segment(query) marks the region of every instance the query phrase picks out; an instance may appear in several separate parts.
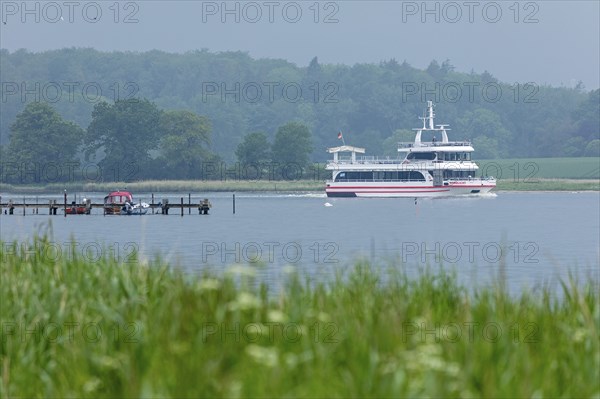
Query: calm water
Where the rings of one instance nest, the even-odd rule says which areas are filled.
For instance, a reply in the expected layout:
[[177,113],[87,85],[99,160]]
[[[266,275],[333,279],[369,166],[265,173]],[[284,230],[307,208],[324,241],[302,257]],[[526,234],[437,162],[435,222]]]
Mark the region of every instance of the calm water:
[[[318,278],[328,278],[335,268],[351,265],[358,258],[368,259],[379,265],[400,267],[401,262],[410,273],[425,263],[455,268],[462,282],[472,286],[485,282],[504,265],[509,283],[513,288],[533,287],[555,282],[555,276],[566,276],[569,270],[598,279],[600,259],[600,195],[596,193],[501,193],[483,197],[434,199],[395,199],[327,198],[319,194],[294,195],[276,194],[236,194],[236,214],[232,215],[232,198],[230,193],[212,193],[208,195],[213,205],[210,216],[200,216],[197,212],[181,217],[178,210],[171,209],[171,215],[119,216],[102,216],[100,209],[92,216],[4,215],[0,216],[0,234],[3,241],[29,238],[51,220],[54,246],[46,249],[49,256],[56,256],[56,248],[67,249],[71,237],[75,239],[78,251],[93,261],[102,251],[126,261],[132,249],[138,249],[147,259],[159,253],[166,259],[193,272],[205,269],[224,269],[232,264],[258,261],[264,264],[260,272],[264,279],[276,283],[289,264]],[[166,197],[178,203],[180,194],[160,194],[155,199]],[[150,202],[150,195],[141,194],[136,199]],[[90,195],[98,202],[102,194]],[[47,214],[46,207],[39,212]]]

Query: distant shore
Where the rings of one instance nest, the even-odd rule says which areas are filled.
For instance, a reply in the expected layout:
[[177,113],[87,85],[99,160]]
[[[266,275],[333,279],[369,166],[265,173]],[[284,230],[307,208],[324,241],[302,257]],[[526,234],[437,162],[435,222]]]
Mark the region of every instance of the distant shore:
[[[235,180],[211,181],[159,180],[150,180],[148,181],[126,182],[82,182],[56,183],[40,185],[20,185],[0,184],[0,192],[5,193],[31,194],[54,193],[61,193],[65,189],[69,192],[107,192],[119,189],[126,189],[133,192],[179,192],[183,193],[214,192],[324,192],[325,182],[314,180],[299,180],[277,181],[272,180],[250,181]],[[511,179],[499,180],[495,191],[600,191],[600,179],[540,179],[542,178],[529,181],[515,181]]]

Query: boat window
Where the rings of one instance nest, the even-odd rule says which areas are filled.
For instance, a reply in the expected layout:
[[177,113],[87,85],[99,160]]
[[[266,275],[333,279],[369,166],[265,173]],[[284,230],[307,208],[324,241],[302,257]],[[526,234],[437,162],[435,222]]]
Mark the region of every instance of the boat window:
[[335,181],[346,181],[367,180],[373,180],[373,173],[372,171],[366,172],[362,172],[354,171],[352,172],[341,172],[336,176]]
[[390,181],[391,180],[398,180],[398,172],[386,171],[385,170],[383,179],[386,180]]
[[417,171],[410,171],[409,173],[409,177],[411,181],[425,181],[425,179],[422,173]]
[[443,175],[444,179],[466,179],[470,177],[475,177],[475,171],[473,170],[444,170],[444,171]]
[[437,155],[433,152],[412,152],[408,154],[407,159],[412,160],[434,160],[436,156]]
[[384,171],[383,174],[383,180],[388,181],[425,181],[423,174],[417,171]]
[[471,159],[471,153],[469,152],[462,152],[454,154],[456,155],[456,159],[452,159],[450,160],[463,161],[470,161]]
[[347,180],[346,176],[346,172],[341,172],[336,176],[335,181],[340,181]]

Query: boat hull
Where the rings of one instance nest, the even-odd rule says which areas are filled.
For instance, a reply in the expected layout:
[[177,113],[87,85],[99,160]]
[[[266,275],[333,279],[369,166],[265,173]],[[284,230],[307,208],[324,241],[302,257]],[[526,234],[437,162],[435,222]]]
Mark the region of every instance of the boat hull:
[[120,215],[121,210],[122,206],[120,205],[105,205],[104,208],[104,214],[107,215]]
[[71,208],[66,208],[66,214],[70,215],[83,214],[87,214],[89,215],[91,211],[91,208],[81,207],[69,207]]
[[455,183],[451,183],[440,186],[434,186],[430,183],[423,183],[422,185],[408,184],[378,183],[328,183],[326,190],[327,197],[366,197],[397,198],[408,197],[412,198],[421,197],[437,197],[456,196],[475,195],[488,193],[496,186],[495,182],[484,182],[480,183],[466,182],[459,182]]

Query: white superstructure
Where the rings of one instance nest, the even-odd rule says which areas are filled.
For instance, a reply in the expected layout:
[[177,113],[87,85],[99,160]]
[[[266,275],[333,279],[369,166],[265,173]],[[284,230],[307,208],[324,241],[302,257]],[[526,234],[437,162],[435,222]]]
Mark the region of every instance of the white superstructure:
[[[464,195],[486,193],[496,187],[496,180],[492,177],[476,177],[477,166],[470,158],[474,150],[469,141],[453,142],[448,140],[447,125],[434,125],[433,103],[428,100],[426,117],[422,117],[423,127],[416,129],[415,142],[405,143],[398,143],[399,157],[394,159],[363,156],[365,149],[345,145],[328,149],[328,152],[333,154],[333,160],[328,162],[326,169],[332,171],[332,180],[326,181],[326,192],[328,197],[420,197]],[[433,132],[432,141],[422,142],[422,132]]]

